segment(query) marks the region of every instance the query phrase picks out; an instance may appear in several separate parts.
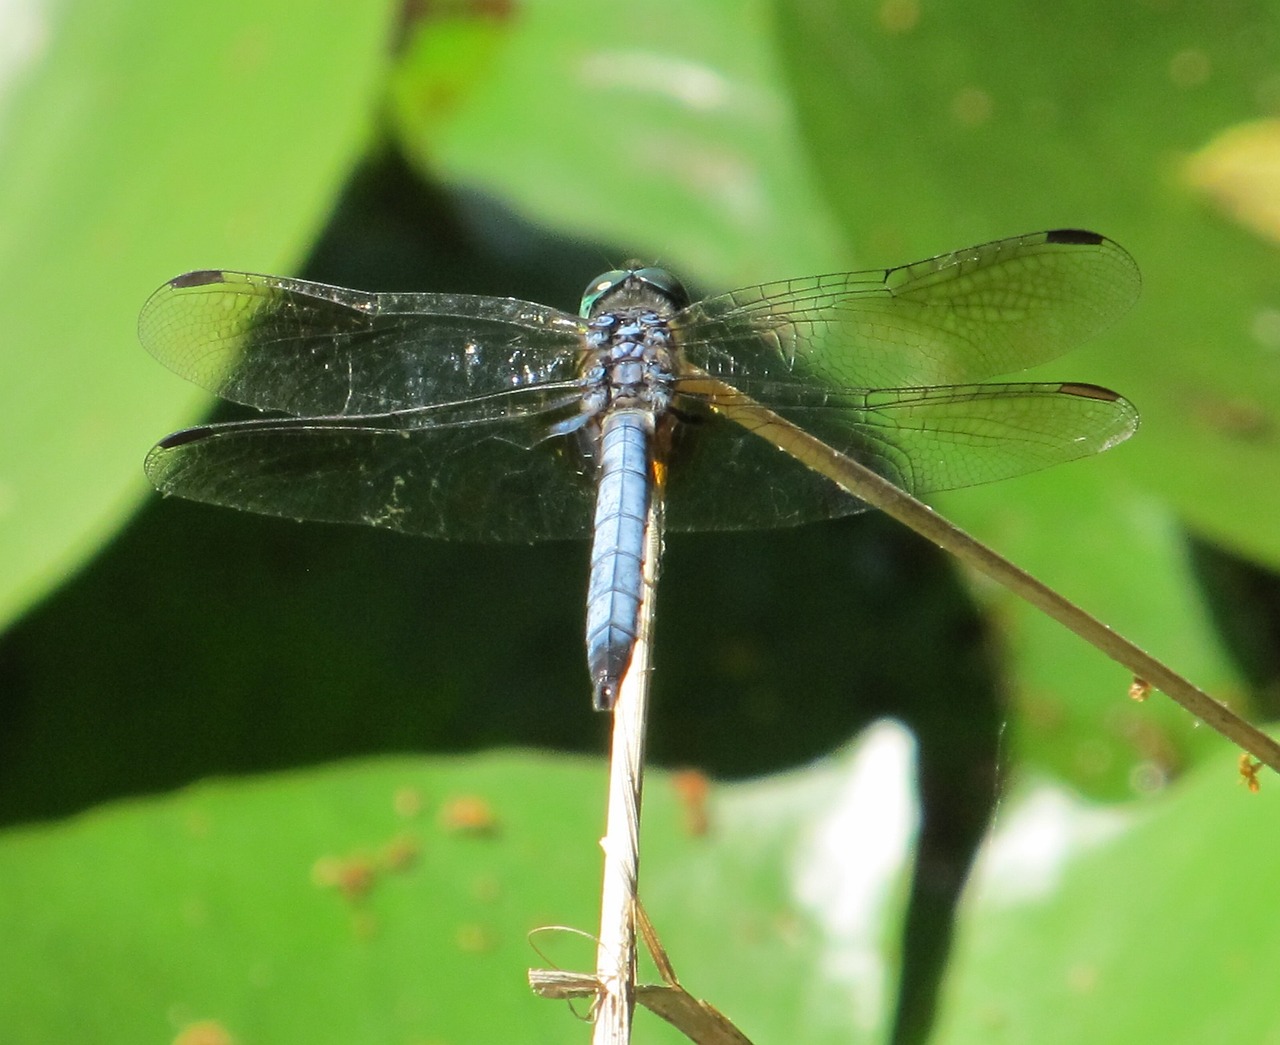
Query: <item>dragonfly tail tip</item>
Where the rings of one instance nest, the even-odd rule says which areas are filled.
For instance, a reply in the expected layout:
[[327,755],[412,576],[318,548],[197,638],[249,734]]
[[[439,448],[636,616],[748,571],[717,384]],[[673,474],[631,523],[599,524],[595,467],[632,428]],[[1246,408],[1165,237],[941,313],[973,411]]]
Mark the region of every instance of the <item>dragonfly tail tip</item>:
[[611,711],[616,701],[617,695],[617,680],[607,676],[602,676],[595,679],[593,696],[595,711]]

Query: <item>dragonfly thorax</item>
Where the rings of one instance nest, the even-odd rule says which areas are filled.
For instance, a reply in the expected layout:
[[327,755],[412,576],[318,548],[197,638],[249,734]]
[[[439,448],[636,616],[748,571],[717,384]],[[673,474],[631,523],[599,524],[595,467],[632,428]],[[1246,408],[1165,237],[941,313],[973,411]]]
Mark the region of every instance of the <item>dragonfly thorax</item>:
[[671,401],[673,377],[671,333],[667,321],[656,312],[645,308],[632,308],[599,314],[588,322],[587,342],[591,350],[583,370],[583,412],[591,419],[610,409],[640,409],[660,414],[667,410]]

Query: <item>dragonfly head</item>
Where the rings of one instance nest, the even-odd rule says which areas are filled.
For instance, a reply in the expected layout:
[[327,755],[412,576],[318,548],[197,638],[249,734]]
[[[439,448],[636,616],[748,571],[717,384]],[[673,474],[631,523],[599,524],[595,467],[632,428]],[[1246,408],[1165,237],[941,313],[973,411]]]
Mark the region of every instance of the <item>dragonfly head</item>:
[[598,313],[611,309],[634,307],[649,307],[663,315],[669,315],[689,305],[688,293],[678,279],[664,269],[653,267],[640,267],[640,262],[630,262],[628,268],[607,272],[593,279],[584,292],[579,314],[585,318],[590,318]]

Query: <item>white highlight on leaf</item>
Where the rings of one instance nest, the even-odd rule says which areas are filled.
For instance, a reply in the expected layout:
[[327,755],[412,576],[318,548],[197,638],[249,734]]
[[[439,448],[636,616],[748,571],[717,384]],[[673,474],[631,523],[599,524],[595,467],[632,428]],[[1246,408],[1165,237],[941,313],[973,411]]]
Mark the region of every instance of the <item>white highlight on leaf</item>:
[[1069,862],[1084,850],[1097,847],[1129,829],[1137,819],[1132,812],[1094,805],[1059,787],[1042,784],[1009,803],[981,852],[970,881],[970,899],[989,907],[1008,907],[1039,900],[1056,892]]
[[4,110],[17,81],[25,70],[34,65],[47,48],[49,40],[49,28],[45,12],[46,5],[29,0],[0,0],[0,114]]
[[920,820],[914,785],[915,740],[903,725],[887,720],[874,724],[862,734],[852,765],[846,773],[829,808],[798,843],[792,871],[796,899],[828,937],[820,965],[828,983],[816,982],[814,990],[830,996],[830,981],[837,981],[849,990],[841,1005],[851,1008],[855,1024],[869,1032],[885,1026],[898,970],[886,968],[886,954],[896,953],[910,857]]

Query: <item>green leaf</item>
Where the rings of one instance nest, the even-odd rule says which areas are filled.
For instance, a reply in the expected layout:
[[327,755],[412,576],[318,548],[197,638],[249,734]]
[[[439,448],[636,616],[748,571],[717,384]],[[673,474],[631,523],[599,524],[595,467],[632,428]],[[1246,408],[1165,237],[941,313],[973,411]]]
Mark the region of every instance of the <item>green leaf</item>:
[[[206,783],[171,797],[115,804],[60,825],[14,829],[0,834],[0,925],[7,943],[0,958],[0,1024],[21,1041],[165,1041],[203,1021],[239,1040],[276,1042],[559,1041],[583,1032],[566,1006],[535,998],[524,981],[528,967],[548,967],[526,936],[538,927],[571,926],[593,934],[597,919],[604,770],[600,762],[507,754],[464,759],[386,759],[260,779]],[[914,819],[907,784],[909,741],[900,727],[880,726],[846,757],[798,774],[732,787],[710,786],[704,832],[689,820],[697,794],[656,773],[646,787],[644,897],[650,915],[687,990],[714,1003],[757,1040],[879,1041],[892,1006],[904,872]],[[594,944],[550,929],[536,935],[537,946],[575,971],[594,970]],[[685,1040],[652,1017],[641,1015],[638,1031],[651,1041]],[[844,843],[851,832],[862,839],[856,855]]]
[[[1014,561],[1247,717],[1253,707],[1237,668],[1228,658],[1215,631],[1191,565],[1188,543],[1175,515],[1162,499],[1137,489],[1124,479],[1123,447],[1104,460],[1076,463],[1009,483],[1010,497],[995,500],[984,491],[964,491],[939,499],[947,516],[959,518]],[[995,620],[1008,671],[1013,707],[1011,749],[1020,767],[1051,772],[1093,796],[1117,798],[1154,791],[1218,745],[1218,736],[1161,694],[1154,692],[1142,703],[1128,697],[1132,675],[1065,628],[981,577],[974,584]]]
[[[525,937],[537,927],[568,926],[592,932],[596,917],[603,768],[599,762],[506,754],[458,759],[387,759],[249,780],[206,783],[167,798],[118,803],[62,824],[0,832],[0,924],[8,944],[0,958],[0,1022],[23,1040],[132,1041],[173,1036],[203,1021],[244,1040],[357,1042],[413,1039],[557,1041],[573,1030],[568,1010],[528,995],[524,970],[549,964],[589,972],[592,944],[553,930],[537,933],[538,955]],[[1279,972],[1266,866],[1276,799],[1271,787],[1253,796],[1238,784],[1234,753],[1222,744],[1199,772],[1157,797],[1125,807],[1092,807],[1048,784],[1026,784],[1005,802],[964,900],[954,968],[947,983],[938,1041],[1102,1039],[1204,1041],[1223,1027],[1244,1038],[1263,1039],[1273,1015],[1266,986]],[[730,786],[712,784],[706,798],[664,773],[649,775],[644,825],[643,898],[684,987],[715,1005],[755,1040],[881,1041],[893,1006],[904,884],[916,818],[908,787],[908,742],[901,728],[881,724],[848,753],[796,773]],[[681,1040],[644,1014],[637,1025],[648,1041]],[[696,806],[707,817],[704,831],[690,818]]]
[[[813,165],[850,241],[909,256],[1025,229],[1061,226],[1097,228],[1125,243],[1144,271],[1144,295],[1135,315],[1082,351],[1029,375],[1093,381],[1117,387],[1143,411],[1143,430],[1105,461],[1065,468],[1001,488],[940,498],[952,518],[1204,687],[1247,712],[1238,671],[1227,663],[1196,590],[1178,528],[1181,520],[1274,567],[1280,560],[1273,519],[1280,507],[1276,484],[1240,479],[1271,474],[1280,466],[1280,375],[1268,363],[1254,320],[1269,300],[1280,299],[1280,278],[1269,277],[1258,246],[1196,208],[1190,184],[1179,181],[1173,158],[1242,115],[1241,100],[1271,66],[1265,47],[1236,48],[1238,40],[1275,38],[1275,13],[1258,6],[1235,9],[1227,19],[1206,11],[1195,29],[1150,10],[1117,12],[1102,4],[1075,5],[1063,20],[1033,20],[1018,5],[998,0],[975,9],[926,9],[910,3],[859,7],[821,3],[779,6],[781,37]],[[1129,679],[1030,611],[1001,600],[1001,618],[1011,636],[1024,739],[1040,734],[1023,752],[1098,793],[1162,778],[1196,750],[1187,717],[1145,705],[1138,716],[1122,700]],[[1212,69],[1207,79],[1186,78],[1191,67]]]
[[[498,195],[538,222],[677,266],[703,280],[727,283],[839,266],[842,252],[809,177],[771,44],[769,4],[761,2],[655,0],[642,10],[607,4],[592,8],[588,18],[579,3],[557,0],[521,7],[518,18],[498,22],[475,12],[424,21],[396,79],[396,133],[424,172]],[[601,269],[616,267],[623,255],[602,259]]]
[[188,269],[218,265],[275,269],[298,257],[316,231],[358,148],[368,141],[371,110],[392,3],[350,5],[324,14],[298,0],[238,0],[210,6],[132,0],[126,3],[27,5],[20,67],[12,72],[0,126],[0,280],[5,288],[0,311],[7,360],[0,452],[0,620],[13,617],[74,568],[114,531],[142,494],[141,460],[151,442],[191,414],[203,399],[143,355],[134,337],[138,308],[159,282]]
[[[1271,74],[1280,18],[1269,5],[1249,4],[1172,19],[1155,8],[1117,9],[1102,2],[1074,4],[1062,19],[1042,20],[1011,0],[994,0],[975,8],[813,3],[779,5],[782,39],[813,165],[850,240],[907,256],[1041,226],[1096,227],[1122,242],[1140,262],[1145,293],[1135,317],[1067,363],[1076,372],[1123,390],[1143,410],[1144,430],[1123,456],[1136,483],[1167,498],[1196,528],[1274,567],[1280,564],[1280,486],[1240,479],[1275,474],[1280,465],[1280,371],[1274,365],[1274,317],[1280,286],[1273,245],[1210,203],[1187,156],[1256,113],[1255,91]],[[894,20],[885,15],[907,9],[916,17]]]
[[1270,869],[1280,857],[1274,828],[1280,797],[1269,778],[1256,796],[1238,785],[1234,753],[1222,744],[1199,770],[1156,799],[1107,809],[1091,806],[1051,785],[1029,783],[1007,802],[962,903],[954,961],[945,989],[937,1043],[1128,1041],[1181,1043],[1268,1040],[1276,1026],[1272,986],[1280,972],[1280,923]]

